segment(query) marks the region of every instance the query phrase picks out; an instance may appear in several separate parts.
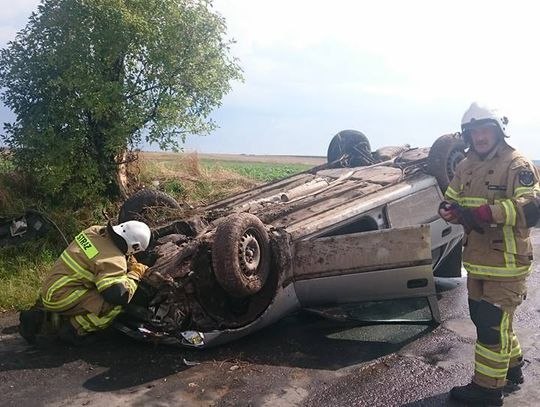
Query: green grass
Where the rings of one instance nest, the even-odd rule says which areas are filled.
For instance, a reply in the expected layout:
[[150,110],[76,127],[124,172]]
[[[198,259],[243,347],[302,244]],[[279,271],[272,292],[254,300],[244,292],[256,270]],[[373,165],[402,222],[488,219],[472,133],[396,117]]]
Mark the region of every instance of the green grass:
[[19,247],[11,247],[0,249],[0,310],[17,309],[25,309],[31,306],[37,298],[41,283],[44,277],[56,259],[59,253],[58,249],[51,248],[45,241],[28,243]]
[[236,173],[242,176],[253,179],[258,181],[267,182],[286,177],[309,169],[311,166],[303,164],[290,164],[268,163],[253,162],[231,161],[223,161],[207,159],[201,160],[203,166],[211,170],[219,167]]

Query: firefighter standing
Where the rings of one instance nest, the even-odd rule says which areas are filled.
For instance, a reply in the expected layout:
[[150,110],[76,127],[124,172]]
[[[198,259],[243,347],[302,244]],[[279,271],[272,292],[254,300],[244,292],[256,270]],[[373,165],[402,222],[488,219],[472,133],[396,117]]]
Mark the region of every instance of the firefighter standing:
[[458,166],[453,179],[445,194],[446,202],[441,203],[440,214],[447,221],[463,224],[466,234],[464,241],[463,264],[468,273],[467,282],[470,316],[477,329],[474,377],[469,385],[452,388],[450,396],[463,402],[498,406],[503,404],[503,388],[508,391],[516,390],[524,380],[522,372],[523,356],[517,337],[512,328],[513,313],[526,296],[526,278],[531,273],[532,252],[528,229],[535,225],[539,216],[535,197],[539,190],[538,172],[531,162],[505,142],[507,119],[499,116],[495,110],[473,103],[462,118],[462,136],[470,146],[467,156]]
[[151,236],[150,228],[145,224],[137,221],[130,221],[114,226],[93,226],[81,232],[63,252],[46,277],[41,290],[41,297],[37,305],[30,310],[21,312],[19,332],[28,341],[33,343],[46,326],[64,340],[74,342],[88,334],[102,330],[109,326],[133,296],[140,280],[148,268],[144,264],[138,263],[132,255],[147,250]]

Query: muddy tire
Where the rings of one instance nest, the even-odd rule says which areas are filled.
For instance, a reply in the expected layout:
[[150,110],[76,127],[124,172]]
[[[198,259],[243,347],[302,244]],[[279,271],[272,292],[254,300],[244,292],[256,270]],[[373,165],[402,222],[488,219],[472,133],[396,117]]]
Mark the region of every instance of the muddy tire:
[[229,215],[217,228],[212,248],[212,263],[215,276],[221,287],[229,294],[234,297],[239,298],[250,296],[259,292],[266,282],[270,268],[270,243],[268,234],[262,222],[256,216],[246,213]]
[[[370,165],[372,162],[365,158],[365,156],[371,157],[371,148],[368,138],[361,132],[354,130],[343,130],[336,134],[332,139],[329,145],[327,155],[328,164],[334,162],[346,156],[350,157],[349,163],[351,167]],[[360,151],[363,154],[359,154]]]
[[465,158],[465,153],[466,145],[465,143],[459,134],[447,134],[438,138],[430,149],[428,157],[428,173],[436,178],[443,193],[445,192],[450,182],[454,176],[456,167],[461,160]]
[[136,220],[145,221],[148,223],[152,223],[150,219],[146,219],[148,214],[144,213],[150,208],[157,208],[162,207],[174,209],[180,208],[180,204],[171,196],[163,192],[150,189],[143,189],[133,195],[124,202],[120,209],[118,221],[120,223],[130,220]]

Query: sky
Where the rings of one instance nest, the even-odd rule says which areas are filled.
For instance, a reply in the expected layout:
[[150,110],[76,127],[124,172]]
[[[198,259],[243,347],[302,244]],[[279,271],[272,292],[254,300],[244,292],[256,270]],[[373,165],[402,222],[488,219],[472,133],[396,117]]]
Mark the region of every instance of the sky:
[[[324,155],[332,136],[342,129],[357,129],[367,134],[373,148],[408,143],[415,146],[430,146],[439,135],[459,130],[461,117],[472,101],[478,100],[500,109],[509,119],[510,144],[534,159],[540,158],[540,115],[537,111],[540,92],[540,54],[537,43],[540,33],[540,26],[537,22],[539,7],[534,1],[400,1],[381,0],[377,1],[349,0],[317,1],[311,0],[214,0],[214,9],[226,18],[229,36],[237,42],[232,49],[244,71],[245,82],[236,82],[213,117],[220,127],[210,135],[188,137],[185,149],[208,153]],[[39,0],[0,0],[0,48],[4,46],[26,22],[29,15],[37,6]],[[0,122],[12,120],[11,112],[0,106]]]

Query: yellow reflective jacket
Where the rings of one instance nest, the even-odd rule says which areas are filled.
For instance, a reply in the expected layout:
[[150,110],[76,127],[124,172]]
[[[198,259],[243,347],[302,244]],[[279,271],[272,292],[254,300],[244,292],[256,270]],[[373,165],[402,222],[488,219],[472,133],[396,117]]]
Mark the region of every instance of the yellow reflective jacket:
[[489,203],[495,224],[484,226],[484,235],[473,230],[464,240],[463,264],[470,277],[489,280],[522,280],[531,272],[532,252],[527,223],[527,212],[539,190],[539,175],[535,166],[526,158],[503,141],[485,159],[481,159],[477,154],[470,150],[466,157],[458,166],[454,177],[445,194],[445,198],[466,207],[477,207]]
[[125,256],[110,238],[106,227],[98,226],[92,226],[76,236],[74,240],[63,252],[46,277],[41,291],[41,295],[44,306],[51,311],[68,313],[73,315],[85,310],[92,313],[99,315],[104,305],[105,301],[101,295],[86,295],[92,290],[100,292],[116,284],[122,284],[129,293],[130,300],[137,288],[137,280],[127,275],[127,262]]

